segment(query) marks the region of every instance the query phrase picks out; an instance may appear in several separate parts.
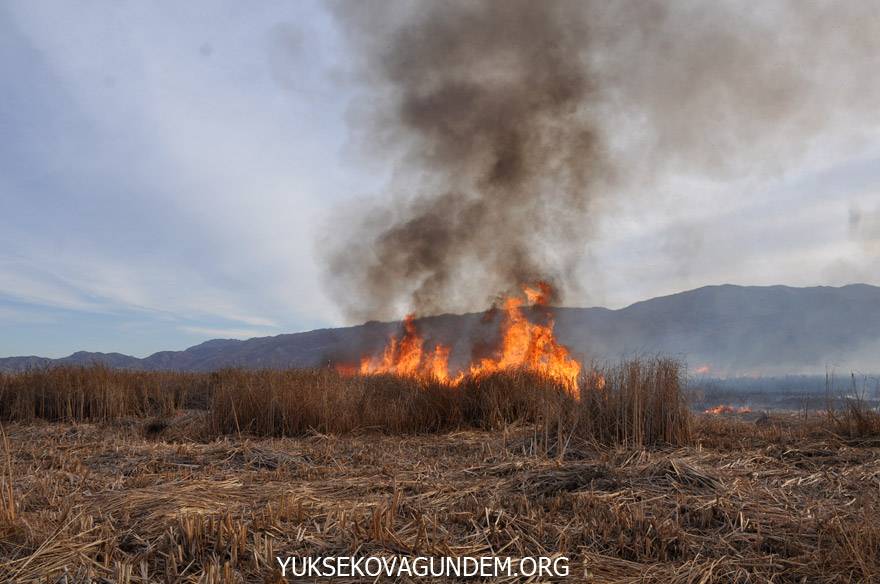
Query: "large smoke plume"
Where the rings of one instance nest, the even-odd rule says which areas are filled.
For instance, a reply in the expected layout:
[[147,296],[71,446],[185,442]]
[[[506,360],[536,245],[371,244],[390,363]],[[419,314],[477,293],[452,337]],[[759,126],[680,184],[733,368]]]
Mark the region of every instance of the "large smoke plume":
[[423,314],[485,307],[492,297],[539,278],[550,281],[562,292],[576,291],[586,278],[577,273],[594,232],[595,217],[621,193],[635,194],[651,204],[651,181],[664,172],[724,178],[779,170],[806,151],[827,129],[876,122],[880,41],[877,10],[868,3],[617,2],[502,0],[491,2],[347,2],[335,10],[358,64],[360,91],[352,118],[359,141],[395,169],[388,193],[376,207],[355,210],[335,231],[327,249],[331,291],[351,319],[399,317],[404,310]]

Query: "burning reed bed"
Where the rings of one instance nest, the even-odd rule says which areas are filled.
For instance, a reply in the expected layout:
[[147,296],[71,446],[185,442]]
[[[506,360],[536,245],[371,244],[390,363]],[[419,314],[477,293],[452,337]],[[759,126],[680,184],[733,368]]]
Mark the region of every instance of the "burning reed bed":
[[649,361],[634,361],[589,371],[576,398],[564,383],[526,370],[515,369],[467,376],[454,386],[429,379],[408,378],[392,375],[341,375],[329,370],[260,372],[228,371],[217,375],[211,405],[211,430],[216,433],[244,433],[274,436],[294,436],[315,432],[335,434],[362,430],[377,430],[389,433],[428,433],[470,428],[497,429],[520,424],[539,425],[544,434],[599,443],[639,447],[651,445],[688,443],[691,435],[691,417],[684,398],[682,369],[677,361],[660,359]]
[[[691,418],[683,408],[680,372],[673,363],[657,359],[590,370],[577,400],[567,388],[520,370],[468,378],[455,386],[391,376],[344,376],[332,371],[226,371],[199,375],[123,373],[97,368],[46,371],[0,377],[0,407],[4,419],[0,479],[0,582],[220,583],[283,582],[275,557],[292,555],[567,556],[573,581],[685,583],[866,582],[880,579],[879,452],[875,442],[852,440],[793,415],[763,425],[718,417]],[[154,435],[142,431],[158,419],[173,425],[182,417],[202,425],[198,439],[183,439],[160,428]],[[164,402],[143,385],[159,379],[170,396]],[[64,388],[78,393],[76,399],[57,397]],[[42,416],[54,423],[29,423]]]
[[299,436],[313,433],[332,434],[372,431],[394,434],[437,433],[470,428],[497,429],[520,424],[540,425],[544,434],[599,443],[635,446],[687,443],[690,437],[690,418],[685,403],[681,368],[675,360],[633,361],[601,369],[592,368],[580,386],[579,400],[565,384],[533,372],[517,369],[470,375],[453,385],[430,379],[390,375],[345,375],[332,370],[230,370],[201,374],[117,371],[102,367],[61,367],[0,377],[0,419],[25,422],[35,419],[100,422],[129,417],[154,417],[157,432],[162,429],[162,420],[184,409],[206,409],[205,435]]

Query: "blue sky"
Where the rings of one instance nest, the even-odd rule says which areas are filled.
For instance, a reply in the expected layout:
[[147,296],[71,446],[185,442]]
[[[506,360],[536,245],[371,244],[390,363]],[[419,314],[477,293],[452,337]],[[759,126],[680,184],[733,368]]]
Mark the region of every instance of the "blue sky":
[[[58,357],[77,350],[116,351],[142,356],[164,349],[181,349],[211,338],[244,338],[344,324],[341,314],[324,293],[314,246],[334,231],[333,216],[356,200],[381,197],[390,170],[353,146],[348,129],[355,92],[350,74],[351,58],[329,11],[319,2],[177,2],[134,3],[17,1],[0,3],[0,65],[5,85],[0,95],[0,356],[34,354]],[[596,243],[585,251],[584,292],[567,304],[621,306],[640,299],[713,283],[835,285],[858,281],[880,284],[880,143],[876,129],[854,123],[830,126],[800,159],[773,176],[721,181],[689,176],[665,176],[653,186],[651,206],[638,197],[623,197],[600,218]]]

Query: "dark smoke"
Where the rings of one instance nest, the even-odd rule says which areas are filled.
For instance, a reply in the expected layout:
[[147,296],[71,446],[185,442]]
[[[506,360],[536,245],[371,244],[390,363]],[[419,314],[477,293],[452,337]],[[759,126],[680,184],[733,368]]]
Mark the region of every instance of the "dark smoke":
[[872,116],[879,93],[874,73],[880,53],[878,15],[867,3],[777,3],[552,1],[500,0],[493,2],[351,2],[338,5],[337,16],[359,62],[360,94],[354,116],[358,138],[377,156],[396,166],[389,195],[379,207],[356,210],[346,240],[328,244],[329,281],[332,293],[351,319],[390,318],[411,310],[420,314],[483,308],[496,296],[538,279],[548,280],[563,292],[577,291],[589,278],[579,272],[594,234],[594,218],[625,192],[652,205],[651,183],[664,173],[696,174],[720,179],[784,169],[787,163],[806,152],[824,129]]

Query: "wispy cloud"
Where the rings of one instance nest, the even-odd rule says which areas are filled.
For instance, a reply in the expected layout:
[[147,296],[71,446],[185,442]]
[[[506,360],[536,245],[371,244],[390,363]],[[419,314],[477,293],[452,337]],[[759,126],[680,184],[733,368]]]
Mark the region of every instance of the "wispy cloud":
[[[307,2],[252,11],[244,23],[233,3],[178,7],[175,12],[110,4],[76,9],[22,2],[0,7],[0,34],[5,38],[0,70],[18,80],[13,91],[0,96],[0,121],[9,137],[0,147],[0,244],[0,298],[42,307],[126,318],[151,319],[167,327],[167,346],[188,340],[179,322],[205,323],[202,329],[222,331],[230,321],[266,333],[332,324],[336,309],[323,298],[311,251],[316,221],[330,201],[350,191],[360,179],[333,171],[344,136],[345,99],[330,84],[326,67],[336,58],[330,18],[319,4]],[[298,33],[308,51],[298,56],[296,46],[275,42],[281,23],[308,22]],[[296,85],[279,81],[278,71],[291,66]]]
[[38,324],[42,325],[56,323],[57,319],[48,314],[21,309],[16,309],[5,307],[0,307],[0,323],[33,324]]
[[265,336],[272,334],[270,331],[255,329],[225,328],[219,328],[192,326],[181,326],[179,330],[195,335],[199,335],[211,338],[250,339],[249,338]]

